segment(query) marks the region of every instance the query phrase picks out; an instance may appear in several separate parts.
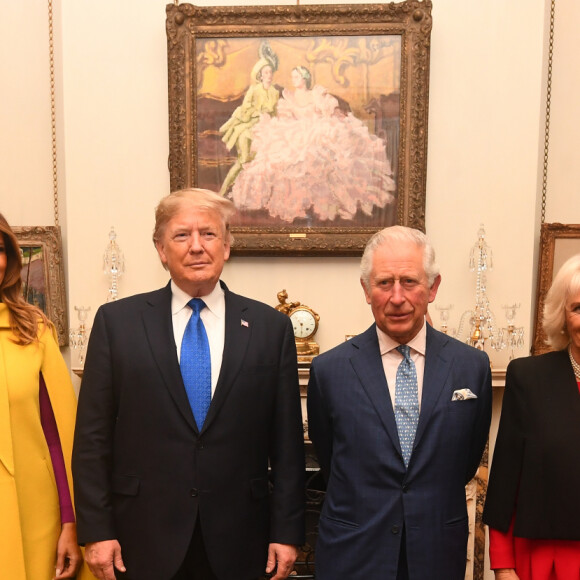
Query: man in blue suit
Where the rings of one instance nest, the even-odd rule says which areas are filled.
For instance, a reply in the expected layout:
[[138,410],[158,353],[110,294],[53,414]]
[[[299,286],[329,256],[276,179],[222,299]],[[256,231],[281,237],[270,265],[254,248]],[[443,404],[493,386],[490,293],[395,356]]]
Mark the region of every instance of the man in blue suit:
[[313,360],[308,391],[309,433],[327,481],[327,493],[320,520],[316,554],[317,580],[459,580],[464,579],[468,533],[465,486],[476,472],[487,438],[491,415],[491,371],[487,355],[431,328],[425,321],[428,304],[434,300],[441,280],[431,245],[421,231],[394,225],[375,234],[367,245],[361,263],[361,284],[376,321],[368,330]]

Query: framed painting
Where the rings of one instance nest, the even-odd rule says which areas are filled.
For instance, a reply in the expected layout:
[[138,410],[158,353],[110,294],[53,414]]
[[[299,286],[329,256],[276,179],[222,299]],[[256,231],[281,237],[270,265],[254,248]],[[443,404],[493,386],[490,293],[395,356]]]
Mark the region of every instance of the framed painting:
[[218,192],[234,201],[238,211],[232,225],[235,242],[233,253],[248,255],[360,255],[369,236],[383,227],[399,223],[424,230],[431,9],[431,0],[409,0],[397,4],[200,7],[189,4],[167,4],[170,154],[169,159],[171,191],[197,186]]
[[57,332],[60,346],[68,345],[69,334],[64,277],[64,268],[60,230],[57,226],[39,227],[17,227],[13,228],[20,244],[23,266],[22,270],[23,290],[23,295],[28,302],[39,307],[54,324]]
[[546,336],[542,327],[542,317],[546,295],[551,285],[554,276],[566,260],[576,254],[580,253],[580,224],[543,223],[541,228],[540,249],[537,286],[534,331],[534,338],[532,348],[532,354],[540,354],[552,350],[546,343]]

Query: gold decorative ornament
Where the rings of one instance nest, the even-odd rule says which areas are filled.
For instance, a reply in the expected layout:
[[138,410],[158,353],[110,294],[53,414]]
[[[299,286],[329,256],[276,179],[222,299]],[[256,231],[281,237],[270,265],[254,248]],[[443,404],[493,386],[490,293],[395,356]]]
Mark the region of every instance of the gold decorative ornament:
[[313,339],[318,329],[320,317],[317,313],[308,306],[298,301],[293,301],[287,302],[288,296],[287,291],[284,289],[277,294],[279,304],[274,307],[288,316],[292,323],[295,339],[298,358],[298,363],[311,362],[313,357],[319,354],[319,346]]

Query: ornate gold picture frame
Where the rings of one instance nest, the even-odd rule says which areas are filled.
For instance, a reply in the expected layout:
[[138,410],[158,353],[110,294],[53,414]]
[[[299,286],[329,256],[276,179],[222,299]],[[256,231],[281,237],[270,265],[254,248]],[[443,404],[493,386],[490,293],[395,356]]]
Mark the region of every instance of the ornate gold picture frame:
[[29,302],[39,307],[54,324],[57,332],[60,346],[68,345],[69,339],[69,333],[64,276],[64,266],[62,254],[62,242],[59,228],[55,226],[41,227],[34,226],[30,227],[13,227],[21,248],[23,265],[22,273],[24,298]]
[[232,226],[235,239],[234,253],[246,255],[359,255],[369,237],[380,228],[397,223],[424,230],[431,17],[431,0],[409,0],[398,4],[199,7],[188,4],[167,4],[170,159],[171,191],[194,186],[212,189],[232,198],[239,211]]
[[546,336],[542,327],[542,317],[546,295],[551,285],[554,276],[567,259],[580,252],[580,224],[543,223],[541,228],[540,251],[538,267],[538,275],[534,332],[534,338],[532,348],[532,355],[541,354],[552,349],[546,345]]

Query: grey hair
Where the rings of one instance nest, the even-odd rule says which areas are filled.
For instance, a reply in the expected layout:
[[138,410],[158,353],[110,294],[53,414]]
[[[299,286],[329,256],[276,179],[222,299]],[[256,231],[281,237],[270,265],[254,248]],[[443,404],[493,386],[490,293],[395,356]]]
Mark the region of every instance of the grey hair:
[[558,351],[567,347],[571,340],[566,324],[565,316],[566,304],[570,296],[577,296],[580,292],[580,254],[576,254],[567,260],[558,271],[546,296],[544,305],[542,325],[546,335],[546,343]]
[[226,242],[231,246],[234,241],[229,226],[229,221],[236,211],[233,202],[210,190],[194,188],[190,188],[174,192],[161,199],[155,211],[155,225],[153,235],[153,240],[155,244],[161,239],[170,220],[183,210],[189,209],[216,213],[221,218],[222,224],[222,233]]
[[413,244],[423,249],[423,265],[428,282],[430,288],[439,274],[439,267],[435,261],[435,252],[433,247],[424,233],[416,229],[403,226],[390,226],[374,234],[367,243],[362,257],[360,266],[361,280],[367,290],[370,290],[370,277],[373,265],[373,259],[375,251],[380,247],[387,245],[393,245],[397,243],[402,243]]

